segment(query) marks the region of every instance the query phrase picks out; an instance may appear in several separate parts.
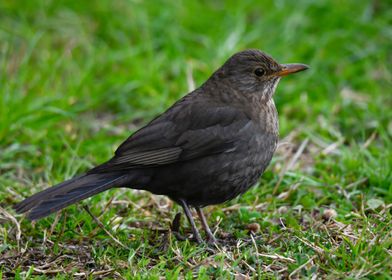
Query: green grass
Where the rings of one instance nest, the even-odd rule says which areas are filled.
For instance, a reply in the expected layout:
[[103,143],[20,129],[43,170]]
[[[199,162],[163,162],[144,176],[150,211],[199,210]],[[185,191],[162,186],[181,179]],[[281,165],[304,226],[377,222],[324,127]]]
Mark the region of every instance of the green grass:
[[[392,263],[392,51],[392,6],[386,1],[281,1],[157,1],[0,1],[0,278],[94,278],[100,276],[135,279],[220,278],[302,278],[391,279]],[[119,144],[134,131],[186,93],[190,87],[187,77],[192,77],[198,86],[233,53],[246,48],[261,48],[282,63],[301,62],[311,65],[311,70],[285,79],[280,83],[275,98],[280,116],[282,145],[258,185],[241,197],[222,205],[207,208],[209,222],[225,242],[216,249],[177,240],[166,230],[179,208],[166,199],[143,192],[115,190],[100,195],[33,224],[13,212],[11,205],[27,196],[70,177],[108,159]],[[104,226],[105,232],[84,209],[86,204]],[[260,224],[260,230],[252,235],[247,228],[252,223]],[[183,231],[189,234],[189,226],[183,218]],[[330,219],[326,216],[333,208],[337,215]],[[106,231],[110,232],[120,243],[115,242]]]

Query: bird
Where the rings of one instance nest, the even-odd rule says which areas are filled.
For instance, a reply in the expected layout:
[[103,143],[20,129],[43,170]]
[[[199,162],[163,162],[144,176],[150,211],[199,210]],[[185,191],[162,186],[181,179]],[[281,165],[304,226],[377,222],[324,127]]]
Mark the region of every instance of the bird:
[[198,244],[203,242],[190,209],[195,209],[205,233],[207,241],[213,243],[218,242],[209,227],[202,210],[205,206],[220,204],[239,196],[255,185],[269,164],[277,147],[279,139],[278,113],[273,98],[277,85],[282,77],[308,69],[307,65],[298,63],[292,64],[279,64],[269,55],[257,49],[247,49],[234,54],[199,87],[181,98],[160,115],[132,134],[118,147],[111,159],[89,170],[83,174],[70,179],[37,193],[14,205],[17,213],[27,213],[27,219],[34,220],[43,218],[70,205],[112,188],[128,188],[148,191],[158,195],[165,195],[182,207],[192,229],[192,237]]

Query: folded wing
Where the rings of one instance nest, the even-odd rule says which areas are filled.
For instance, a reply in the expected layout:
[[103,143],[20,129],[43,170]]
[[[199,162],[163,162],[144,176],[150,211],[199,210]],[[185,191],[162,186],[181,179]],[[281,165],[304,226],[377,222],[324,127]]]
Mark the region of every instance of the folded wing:
[[251,121],[246,114],[235,108],[222,106],[214,108],[211,104],[208,108],[205,104],[188,104],[187,106],[181,105],[181,112],[175,106],[160,117],[154,120],[148,125],[130,136],[117,150],[114,157],[108,162],[93,169],[89,172],[110,172],[130,169],[152,167],[186,161],[218,153],[229,152],[235,150],[235,142],[241,137],[241,130],[251,125]]

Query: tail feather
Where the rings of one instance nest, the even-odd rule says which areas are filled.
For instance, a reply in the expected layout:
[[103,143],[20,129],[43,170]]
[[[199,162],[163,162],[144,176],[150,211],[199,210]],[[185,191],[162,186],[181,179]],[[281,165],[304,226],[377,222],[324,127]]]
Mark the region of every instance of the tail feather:
[[34,195],[15,205],[14,208],[18,213],[22,213],[30,211],[27,218],[34,220],[42,218],[67,206],[87,198],[104,191],[113,187],[120,187],[127,183],[128,176],[120,173],[106,173],[104,174],[88,174],[82,175],[59,184]]
[[37,205],[42,201],[48,198],[52,195],[57,192],[63,187],[69,185],[87,175],[81,175],[65,181],[61,183],[51,187],[47,189],[37,193],[27,198],[21,202],[14,205],[13,207],[16,211],[18,213],[23,213],[28,211],[32,209],[33,207]]

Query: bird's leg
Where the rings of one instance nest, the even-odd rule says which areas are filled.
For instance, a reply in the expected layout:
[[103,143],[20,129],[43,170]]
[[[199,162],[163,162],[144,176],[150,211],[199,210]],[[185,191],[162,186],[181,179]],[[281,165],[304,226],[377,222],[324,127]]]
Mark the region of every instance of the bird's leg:
[[173,234],[177,239],[177,240],[182,241],[186,240],[186,238],[179,233],[180,224],[181,218],[181,214],[182,213],[178,212],[175,217],[173,221],[171,226],[171,230]]
[[207,222],[203,212],[202,211],[199,207],[196,207],[196,210],[199,217],[201,221],[202,226],[207,236],[209,244],[210,243],[216,243],[217,241],[210,229]]
[[194,237],[197,243],[202,243],[202,240],[199,232],[197,229],[193,218],[187,203],[184,200],[180,199],[179,201],[184,210],[186,217],[187,215],[188,220],[191,225]]

